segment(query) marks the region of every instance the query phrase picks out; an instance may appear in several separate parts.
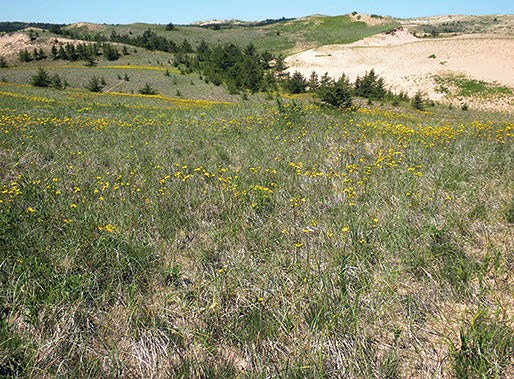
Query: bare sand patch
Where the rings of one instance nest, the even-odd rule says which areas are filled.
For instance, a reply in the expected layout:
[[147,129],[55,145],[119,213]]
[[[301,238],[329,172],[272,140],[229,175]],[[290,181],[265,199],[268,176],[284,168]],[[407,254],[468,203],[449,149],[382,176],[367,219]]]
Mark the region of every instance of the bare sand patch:
[[[309,76],[315,70],[320,76],[326,72],[332,77],[339,77],[344,73],[353,80],[373,68],[385,81],[387,86],[394,92],[404,91],[412,96],[419,90],[424,92],[431,99],[444,102],[445,95],[436,91],[437,87],[433,76],[453,74],[464,75],[471,78],[514,88],[514,37],[510,35],[463,35],[449,38],[419,39],[401,28],[393,33],[376,35],[348,45],[329,45],[305,51],[288,57],[286,61],[290,72],[299,71],[305,76]],[[511,110],[514,106],[514,100],[505,98],[483,103],[480,107],[484,109]]]

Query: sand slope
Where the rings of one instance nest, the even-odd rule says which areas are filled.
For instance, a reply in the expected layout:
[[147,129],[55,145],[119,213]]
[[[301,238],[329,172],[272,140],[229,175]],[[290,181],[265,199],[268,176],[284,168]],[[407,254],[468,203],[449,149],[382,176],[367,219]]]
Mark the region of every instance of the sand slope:
[[[443,95],[435,91],[434,75],[452,73],[462,74],[472,78],[514,87],[514,37],[507,35],[463,35],[449,38],[419,39],[402,29],[393,33],[377,35],[349,45],[331,45],[305,51],[290,57],[286,60],[290,72],[299,71],[307,77],[314,71],[321,75],[327,71],[331,77],[338,77],[345,73],[353,80],[372,68],[385,79],[387,85],[395,92],[405,91],[412,95],[420,89],[434,100],[442,100]],[[499,108],[512,107],[514,103],[502,101]]]

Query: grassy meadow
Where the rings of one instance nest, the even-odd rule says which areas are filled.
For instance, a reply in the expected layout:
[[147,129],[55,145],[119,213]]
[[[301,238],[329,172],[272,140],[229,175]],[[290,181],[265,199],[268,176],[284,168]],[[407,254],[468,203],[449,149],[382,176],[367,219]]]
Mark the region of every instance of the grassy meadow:
[[176,98],[173,93],[150,96],[117,92],[96,94],[75,87],[61,91],[0,82],[0,375],[7,377],[98,377],[213,378],[217,377],[286,378],[324,377],[385,378],[408,377],[506,378],[513,375],[514,162],[513,117],[432,107],[421,113],[402,103],[399,107],[368,106],[347,113],[319,107],[309,101],[285,99],[280,103],[255,96],[242,102]]

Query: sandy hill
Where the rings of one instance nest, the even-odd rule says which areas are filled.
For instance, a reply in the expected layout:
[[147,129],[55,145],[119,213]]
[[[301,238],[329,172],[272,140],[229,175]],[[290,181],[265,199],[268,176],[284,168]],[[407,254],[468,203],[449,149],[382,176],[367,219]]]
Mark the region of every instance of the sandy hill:
[[[339,77],[344,73],[354,79],[372,68],[385,79],[388,86],[395,92],[404,91],[412,95],[419,90],[424,91],[431,99],[442,101],[464,101],[457,98],[450,98],[447,93],[442,93],[436,81],[437,77],[460,76],[514,88],[514,35],[506,34],[469,34],[440,38],[417,38],[404,27],[393,32],[379,34],[348,45],[331,45],[309,50],[290,56],[287,60],[290,72],[299,71],[307,77],[313,70],[320,74],[327,72],[333,77]],[[478,102],[475,107],[485,109],[513,110],[514,106],[513,96],[500,96],[494,99]]]

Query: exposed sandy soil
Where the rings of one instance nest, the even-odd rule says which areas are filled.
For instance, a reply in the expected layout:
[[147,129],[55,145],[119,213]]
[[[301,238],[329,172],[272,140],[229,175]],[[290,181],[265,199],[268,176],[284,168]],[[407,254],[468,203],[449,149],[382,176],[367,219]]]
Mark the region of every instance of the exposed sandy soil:
[[371,26],[381,25],[389,23],[393,21],[391,17],[377,16],[379,17],[372,17],[371,15],[358,13],[356,14],[350,14],[349,16],[353,21],[358,22],[363,22]]
[[31,41],[28,35],[23,32],[17,32],[15,33],[11,33],[0,35],[0,55],[4,56],[9,62],[13,63],[17,61],[19,52],[25,49],[27,49],[31,54],[34,48],[43,48],[48,55],[51,48],[54,44],[63,44],[70,43],[75,44],[87,42],[86,41],[74,40],[63,38],[54,38],[40,37],[33,41]]
[[[380,34],[349,45],[331,45],[309,50],[294,55],[286,59],[290,72],[299,71],[307,77],[315,70],[320,76],[326,72],[332,77],[339,77],[344,73],[353,80],[373,68],[385,81],[388,87],[395,92],[406,91],[410,96],[420,90],[433,100],[444,101],[443,94],[437,92],[433,75],[460,74],[478,80],[499,84],[514,88],[514,35],[463,35],[449,38],[419,39],[402,29],[392,34]],[[478,108],[500,110],[514,110],[514,99],[510,96],[482,101],[476,103]],[[456,100],[446,99],[447,103]]]
[[[13,33],[7,33],[0,36],[0,55],[5,57],[10,64],[19,63],[18,56],[20,51],[27,49],[31,54],[34,48],[38,49],[43,48],[46,54],[48,55],[53,45],[64,45],[68,43],[76,45],[82,43],[88,44],[92,42],[88,41],[68,39],[64,38],[52,38],[41,36],[41,32],[39,33],[40,37],[32,41],[30,39],[27,33],[23,32],[17,32]],[[113,43],[113,45],[122,46],[122,44],[117,43]]]

